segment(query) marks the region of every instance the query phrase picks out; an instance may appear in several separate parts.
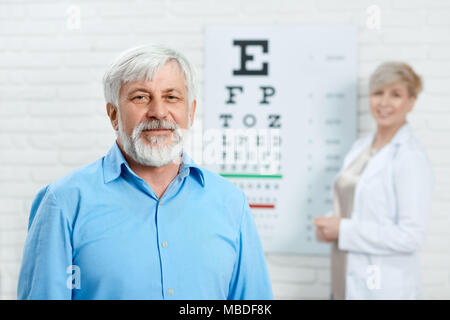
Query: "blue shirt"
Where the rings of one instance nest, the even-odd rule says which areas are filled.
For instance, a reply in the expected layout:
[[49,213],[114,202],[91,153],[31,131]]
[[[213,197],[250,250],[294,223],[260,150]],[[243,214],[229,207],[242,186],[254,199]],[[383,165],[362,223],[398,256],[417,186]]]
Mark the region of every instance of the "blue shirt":
[[131,171],[116,142],[107,155],[94,163],[77,170],[43,188],[38,194],[32,205],[18,286],[18,299],[272,299],[272,292],[264,255],[255,225],[244,193],[227,180],[194,164],[188,156],[184,153],[178,175],[170,184],[160,200],[144,180]]

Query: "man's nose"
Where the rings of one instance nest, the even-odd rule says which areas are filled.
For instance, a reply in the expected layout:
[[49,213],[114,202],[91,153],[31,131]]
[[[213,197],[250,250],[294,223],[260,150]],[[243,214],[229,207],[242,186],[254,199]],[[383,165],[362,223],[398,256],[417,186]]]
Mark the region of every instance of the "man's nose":
[[167,117],[168,113],[168,107],[161,98],[154,98],[148,106],[147,115],[148,118],[152,118],[163,119]]

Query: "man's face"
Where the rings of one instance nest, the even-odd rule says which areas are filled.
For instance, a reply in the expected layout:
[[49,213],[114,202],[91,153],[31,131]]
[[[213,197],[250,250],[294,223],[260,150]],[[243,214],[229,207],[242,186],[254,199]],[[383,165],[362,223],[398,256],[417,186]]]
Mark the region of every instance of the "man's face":
[[108,107],[108,113],[114,128],[119,131],[118,141],[128,155],[141,164],[155,166],[161,166],[178,159],[182,149],[183,136],[182,131],[186,131],[192,125],[196,102],[194,101],[189,109],[188,102],[188,92],[183,73],[175,61],[170,61],[157,71],[153,80],[127,82],[122,85],[119,94],[119,108],[120,114],[114,114],[114,110]]

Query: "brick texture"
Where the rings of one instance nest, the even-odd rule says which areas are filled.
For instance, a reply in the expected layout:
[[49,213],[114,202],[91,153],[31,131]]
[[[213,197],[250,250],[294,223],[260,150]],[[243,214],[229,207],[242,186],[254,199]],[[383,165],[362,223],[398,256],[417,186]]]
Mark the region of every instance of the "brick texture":
[[[248,25],[257,24],[349,23],[358,25],[359,135],[375,129],[368,110],[367,79],[378,64],[387,60],[402,60],[412,64],[424,78],[425,90],[418,100],[410,121],[416,134],[426,147],[434,166],[437,182],[427,241],[423,249],[422,264],[426,299],[450,299],[450,236],[449,229],[450,195],[450,2],[446,0],[342,0],[297,0],[270,1],[250,0],[149,0],[108,1],[104,0],[0,0],[0,299],[15,299],[18,273],[32,199],[40,188],[60,176],[105,154],[115,138],[106,115],[100,78],[108,64],[117,53],[134,45],[151,42],[163,43],[180,49],[195,63],[202,80],[204,29],[205,25],[224,24]],[[327,299],[329,295],[329,259],[324,257],[266,254],[276,299]],[[381,22],[379,31],[367,27],[367,8],[372,5],[379,5]],[[202,127],[202,105],[200,101],[193,130],[198,134]]]

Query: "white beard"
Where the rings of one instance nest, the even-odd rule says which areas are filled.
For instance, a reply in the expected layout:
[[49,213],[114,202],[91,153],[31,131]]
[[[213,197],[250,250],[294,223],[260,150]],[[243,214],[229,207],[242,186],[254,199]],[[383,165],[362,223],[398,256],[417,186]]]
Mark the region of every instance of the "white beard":
[[[180,157],[183,151],[184,138],[182,130],[174,123],[163,120],[159,120],[155,119],[148,122],[143,122],[137,125],[133,130],[131,137],[127,136],[124,131],[119,112],[118,131],[118,137],[123,146],[125,153],[138,163],[147,166],[160,167],[168,164],[171,162],[180,162]],[[166,144],[166,140],[171,138],[168,136],[142,136],[142,131],[158,128],[172,129],[172,141]],[[150,143],[150,144],[142,140],[147,139]]]

